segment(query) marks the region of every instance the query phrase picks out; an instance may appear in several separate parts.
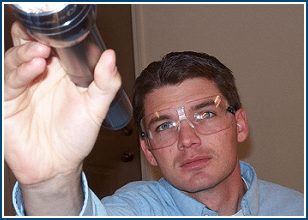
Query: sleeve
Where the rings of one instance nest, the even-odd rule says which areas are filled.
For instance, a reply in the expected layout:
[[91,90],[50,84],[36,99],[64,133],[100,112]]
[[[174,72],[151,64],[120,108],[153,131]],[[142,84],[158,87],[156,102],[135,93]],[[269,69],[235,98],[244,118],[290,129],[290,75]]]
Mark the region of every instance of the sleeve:
[[[88,186],[87,180],[85,175],[86,174],[82,173],[82,184],[84,195],[84,204],[79,216],[105,216],[107,215],[107,211],[99,199],[92,191]],[[16,182],[15,186],[14,186],[12,195],[13,203],[14,208],[17,216],[25,216],[23,199],[20,187],[18,182]]]
[[15,187],[14,185],[12,196],[13,202],[13,206],[15,210],[17,216],[25,216],[24,211],[23,200],[22,195],[18,182],[16,182]]

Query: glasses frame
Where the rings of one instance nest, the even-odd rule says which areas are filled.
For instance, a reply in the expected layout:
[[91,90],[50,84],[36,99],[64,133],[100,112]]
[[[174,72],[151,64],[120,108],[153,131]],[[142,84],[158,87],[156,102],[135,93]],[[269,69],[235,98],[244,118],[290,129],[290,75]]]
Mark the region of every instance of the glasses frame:
[[[147,148],[150,150],[157,150],[165,148],[172,146],[172,144],[162,147],[156,149],[152,147],[151,146],[149,138],[147,134],[147,129],[145,129],[145,127],[142,122],[146,117],[154,113],[154,112],[143,117],[140,121],[140,126],[142,130],[140,134],[141,138],[145,140],[147,145]],[[237,110],[233,107],[229,105],[226,109],[227,114],[228,113],[230,113],[234,116]],[[176,110],[180,109],[184,109],[184,105],[187,103],[193,102],[196,101],[203,99],[201,98],[199,99],[193,100],[185,103],[185,104],[180,107],[174,108]],[[209,134],[202,134],[205,135],[211,135],[219,132],[226,129],[232,125],[230,123],[230,126],[228,126],[225,128],[216,132]],[[219,97],[223,99],[228,103],[228,102],[220,95],[205,97],[204,99],[212,97]],[[189,120],[186,118],[187,122],[188,122],[193,129],[197,132],[196,130]],[[181,117],[177,111],[179,118],[179,121],[183,120],[180,117]],[[166,109],[164,109],[160,111],[164,111]],[[184,115],[186,117],[185,112]],[[178,124],[177,127],[179,126]],[[170,109],[172,109],[171,107]],[[180,130],[179,128],[178,130]],[[178,141],[178,138],[177,139]]]

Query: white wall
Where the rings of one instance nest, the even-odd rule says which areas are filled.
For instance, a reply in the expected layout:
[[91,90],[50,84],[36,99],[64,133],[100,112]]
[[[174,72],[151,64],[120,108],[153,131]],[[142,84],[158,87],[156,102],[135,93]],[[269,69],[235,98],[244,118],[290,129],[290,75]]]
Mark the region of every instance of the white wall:
[[[192,50],[205,52],[216,57],[233,71],[244,107],[247,111],[250,128],[250,138],[243,144],[239,145],[239,153],[241,158],[254,166],[259,178],[274,182],[304,192],[304,85],[305,81],[304,72],[304,4],[298,4],[161,4],[145,4],[141,5],[133,5],[132,9],[134,36],[136,75],[151,62],[159,59],[165,54],[172,51]],[[151,170],[143,157],[143,180],[157,179],[157,170]]]

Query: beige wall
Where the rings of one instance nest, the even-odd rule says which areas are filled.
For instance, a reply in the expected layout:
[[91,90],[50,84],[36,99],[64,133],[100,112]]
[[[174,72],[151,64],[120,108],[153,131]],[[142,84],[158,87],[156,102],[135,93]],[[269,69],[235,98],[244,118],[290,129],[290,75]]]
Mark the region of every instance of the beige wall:
[[[304,52],[304,4],[200,4],[196,5],[176,4],[147,4],[132,6],[136,74],[150,62],[159,59],[165,54],[172,51],[192,50],[205,52],[216,57],[233,71],[244,107],[247,112],[251,131],[249,140],[239,146],[240,158],[253,165],[259,178],[274,182],[304,192]],[[148,180],[156,178],[156,171],[150,170],[147,163],[143,160],[143,179]]]

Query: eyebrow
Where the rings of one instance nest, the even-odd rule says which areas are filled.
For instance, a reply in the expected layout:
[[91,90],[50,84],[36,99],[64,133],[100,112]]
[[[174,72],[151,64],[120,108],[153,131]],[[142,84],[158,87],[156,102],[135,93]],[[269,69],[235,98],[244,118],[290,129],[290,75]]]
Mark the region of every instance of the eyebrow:
[[210,106],[214,106],[215,105],[215,101],[211,101],[213,100],[209,101],[206,101],[196,105],[192,107],[192,110],[198,110],[205,107]]
[[172,118],[168,115],[163,115],[161,116],[155,117],[151,119],[148,125],[150,127],[154,124],[158,122],[164,120]]

